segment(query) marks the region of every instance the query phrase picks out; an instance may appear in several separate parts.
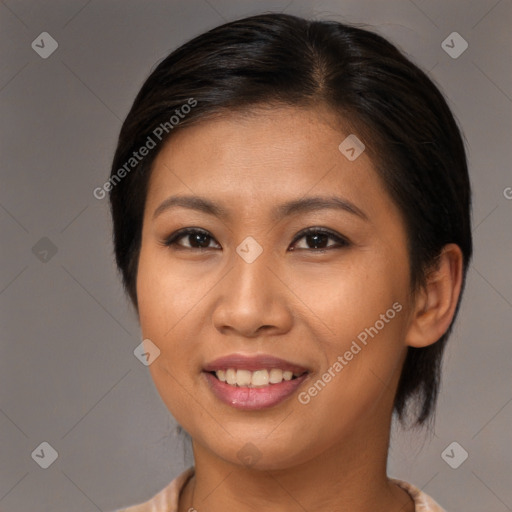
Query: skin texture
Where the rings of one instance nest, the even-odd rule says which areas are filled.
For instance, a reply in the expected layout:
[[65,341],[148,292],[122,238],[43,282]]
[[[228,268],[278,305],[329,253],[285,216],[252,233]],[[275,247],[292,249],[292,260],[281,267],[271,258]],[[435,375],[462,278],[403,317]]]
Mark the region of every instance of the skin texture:
[[[409,268],[404,221],[383,186],[366,151],[351,163],[337,148],[346,136],[328,111],[282,107],[248,116],[232,115],[191,126],[175,133],[155,160],[147,196],[137,280],[138,305],[142,335],[159,347],[161,354],[149,367],[158,391],[173,416],[192,437],[196,473],[181,495],[179,510],[246,510],[298,511],[347,510],[355,512],[382,510],[407,512],[415,510],[411,499],[385,476],[393,400],[408,344],[419,347],[434,343],[450,325],[460,291],[462,257],[457,245],[446,246],[437,270],[431,274],[426,289],[410,294]],[[277,406],[257,411],[241,411],[219,401],[210,390],[202,370],[205,364],[225,354],[269,354],[309,368],[311,374],[298,391],[307,390],[350,346],[360,332],[376,323],[397,302],[403,307],[306,406],[293,395]],[[362,211],[367,219],[343,210],[325,209],[273,219],[270,212],[278,204],[305,196],[341,196]],[[171,195],[198,195],[217,202],[230,214],[225,218],[182,207],[167,208],[154,218],[154,211]],[[294,242],[299,231],[311,227],[326,228],[349,240],[349,244],[340,246],[336,239],[321,237],[315,249],[315,240],[303,237]],[[264,250],[254,262],[248,264],[235,250],[248,235],[254,238]],[[185,227],[201,228],[211,236],[200,245],[195,237],[185,235],[172,246],[164,245],[171,234]],[[246,467],[237,454],[249,442],[258,449],[256,463]]]

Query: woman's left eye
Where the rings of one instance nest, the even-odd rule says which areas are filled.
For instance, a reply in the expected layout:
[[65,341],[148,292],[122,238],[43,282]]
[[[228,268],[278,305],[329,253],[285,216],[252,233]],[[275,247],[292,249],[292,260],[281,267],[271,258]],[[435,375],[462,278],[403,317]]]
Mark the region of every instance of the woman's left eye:
[[[307,245],[312,245],[315,247],[302,247],[302,249],[318,252],[323,252],[326,250],[334,249],[344,247],[350,245],[349,241],[345,238],[328,230],[316,228],[308,228],[308,229],[298,234],[293,243],[294,246],[299,240],[304,239]],[[329,239],[337,241],[335,245],[326,245]],[[294,251],[294,248],[290,249]]]

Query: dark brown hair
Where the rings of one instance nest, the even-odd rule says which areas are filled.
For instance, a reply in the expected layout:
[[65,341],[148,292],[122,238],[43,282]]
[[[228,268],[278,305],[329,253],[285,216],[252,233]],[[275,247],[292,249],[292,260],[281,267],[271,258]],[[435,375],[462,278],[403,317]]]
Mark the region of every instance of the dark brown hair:
[[[264,14],[227,23],[198,36],[175,50],[156,67],[141,88],[123,124],[112,167],[109,187],[116,259],[126,290],[137,309],[136,278],[145,201],[152,164],[162,145],[178,130],[211,117],[273,104],[312,108],[326,106],[365,143],[367,152],[390,195],[402,212],[407,227],[411,291],[423,285],[428,271],[434,265],[444,245],[454,243],[460,246],[464,257],[463,286],[472,252],[470,208],[471,196],[465,151],[461,133],[444,97],[428,76],[384,38],[370,31],[333,21],[312,21],[285,14]],[[453,321],[447,332],[433,345],[423,348],[409,347],[393,407],[402,421],[405,417],[411,397],[417,424],[423,424],[432,414],[438,396],[442,355]],[[144,158],[133,160],[135,153],[152,139],[152,148]]]

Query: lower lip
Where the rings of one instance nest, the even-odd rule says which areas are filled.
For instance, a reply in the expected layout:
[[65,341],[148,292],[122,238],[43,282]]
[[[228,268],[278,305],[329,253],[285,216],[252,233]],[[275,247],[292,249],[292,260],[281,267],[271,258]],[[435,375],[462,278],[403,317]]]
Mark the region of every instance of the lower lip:
[[239,387],[233,386],[221,381],[209,372],[203,372],[212,391],[219,400],[237,409],[250,410],[257,410],[272,407],[282,402],[295,392],[308,376],[307,373],[295,379],[287,381],[283,381],[278,384],[269,384],[268,386],[257,388]]

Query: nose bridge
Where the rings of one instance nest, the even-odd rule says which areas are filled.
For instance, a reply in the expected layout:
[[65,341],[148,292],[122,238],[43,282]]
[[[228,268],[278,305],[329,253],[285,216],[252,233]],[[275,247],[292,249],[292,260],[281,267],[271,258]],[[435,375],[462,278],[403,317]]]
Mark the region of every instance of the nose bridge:
[[271,283],[271,273],[268,267],[272,264],[271,259],[271,251],[266,249],[252,237],[248,236],[236,247],[236,254],[233,255],[233,286],[231,290],[241,301],[257,302],[261,302],[260,307],[269,302],[269,296],[272,292],[273,288],[273,283]]

